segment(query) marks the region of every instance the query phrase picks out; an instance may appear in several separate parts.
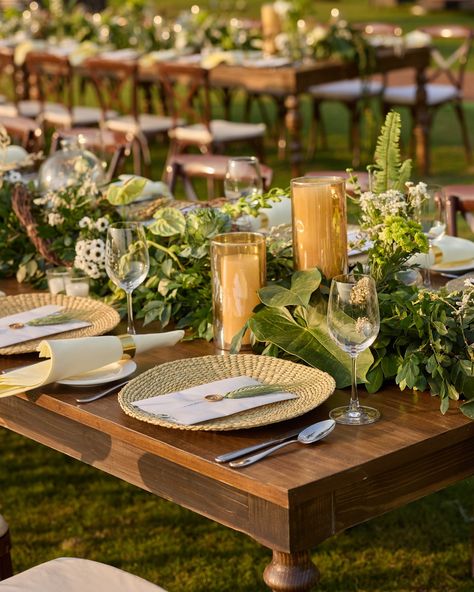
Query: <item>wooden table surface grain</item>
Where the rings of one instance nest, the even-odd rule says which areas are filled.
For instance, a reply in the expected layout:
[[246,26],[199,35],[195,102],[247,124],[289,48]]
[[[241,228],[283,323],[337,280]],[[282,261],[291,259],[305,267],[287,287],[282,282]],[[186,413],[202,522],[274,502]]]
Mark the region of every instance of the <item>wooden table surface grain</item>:
[[[265,582],[274,591],[298,592],[312,589],[318,580],[318,571],[309,559],[309,549],[336,533],[463,479],[474,473],[474,424],[453,407],[444,417],[439,410],[439,400],[426,393],[401,392],[395,387],[388,387],[373,395],[361,394],[362,403],[367,402],[381,411],[381,421],[368,426],[338,426],[328,438],[312,446],[291,445],[256,464],[237,471],[212,460],[218,454],[266,440],[296,427],[302,427],[328,417],[329,410],[348,401],[348,391],[336,391],[324,404],[301,417],[265,427],[227,432],[209,432],[169,429],[135,420],[122,411],[114,394],[89,404],[77,404],[78,388],[50,385],[25,394],[0,399],[0,425],[53,448],[248,535],[273,550],[273,560],[264,573]],[[215,353],[211,343],[183,342],[172,348],[157,349],[136,357],[139,372],[165,362]],[[26,356],[0,356],[0,369],[37,360],[34,354]],[[24,290],[14,282],[2,281],[0,287],[9,294]]]

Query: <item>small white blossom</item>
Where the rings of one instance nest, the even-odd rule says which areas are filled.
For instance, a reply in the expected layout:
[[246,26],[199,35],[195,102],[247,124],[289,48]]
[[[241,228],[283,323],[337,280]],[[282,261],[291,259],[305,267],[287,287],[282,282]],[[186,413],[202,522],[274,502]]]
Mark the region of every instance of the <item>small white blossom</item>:
[[64,217],[58,213],[54,212],[53,213],[49,213],[47,218],[49,226],[58,226],[64,223]]
[[90,217],[86,216],[84,216],[79,222],[79,227],[82,228],[91,228],[91,224],[93,224],[93,223]]
[[109,220],[105,217],[101,217],[95,222],[95,226],[96,228],[99,232],[103,232],[108,228],[109,224]]

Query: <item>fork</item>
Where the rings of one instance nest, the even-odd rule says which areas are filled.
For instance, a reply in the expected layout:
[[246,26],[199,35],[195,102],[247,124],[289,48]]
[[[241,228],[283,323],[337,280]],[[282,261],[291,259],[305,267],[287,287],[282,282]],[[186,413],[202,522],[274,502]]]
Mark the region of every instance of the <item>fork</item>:
[[95,394],[88,397],[76,398],[76,403],[88,403],[99,399],[111,393],[120,387],[124,386],[130,382],[130,379],[117,383]]

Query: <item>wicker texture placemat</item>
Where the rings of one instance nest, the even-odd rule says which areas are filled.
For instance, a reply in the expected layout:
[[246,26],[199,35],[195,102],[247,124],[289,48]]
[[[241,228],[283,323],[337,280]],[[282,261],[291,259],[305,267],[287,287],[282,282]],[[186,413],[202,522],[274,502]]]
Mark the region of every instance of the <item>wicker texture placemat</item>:
[[101,335],[113,329],[120,322],[120,316],[116,310],[100,301],[89,298],[72,297],[64,295],[52,295],[48,293],[29,293],[2,297],[0,299],[0,313],[2,317],[12,315],[39,307],[53,304],[63,306],[65,312],[74,313],[81,313],[81,319],[91,322],[90,326],[45,337],[13,345],[8,347],[0,348],[0,355],[22,354],[34,352],[39,344],[44,339],[63,339]]
[[[169,362],[153,368],[134,379],[119,393],[118,400],[124,412],[139,420],[169,428],[187,430],[222,431],[244,429],[266,425],[299,416],[315,408],[327,399],[335,389],[335,381],[330,375],[317,369],[271,357],[247,354],[243,355],[212,355]],[[233,415],[188,426],[173,423],[138,408],[131,404],[136,401],[185,389],[202,384],[236,376],[249,376],[263,383],[285,385],[290,392],[297,394],[299,398],[279,402],[238,413]]]

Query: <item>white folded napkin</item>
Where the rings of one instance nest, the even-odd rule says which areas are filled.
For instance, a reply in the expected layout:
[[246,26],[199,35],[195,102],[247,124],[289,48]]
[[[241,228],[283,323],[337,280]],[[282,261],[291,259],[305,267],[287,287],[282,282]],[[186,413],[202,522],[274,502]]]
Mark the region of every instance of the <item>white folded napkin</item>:
[[[31,326],[26,324],[27,322],[60,312],[64,307],[57,305],[47,305],[27,311],[0,318],[0,347],[4,347],[40,338],[51,335],[86,327],[91,325],[90,321],[74,320],[67,322],[56,324],[37,326]],[[22,323],[25,325],[20,328],[10,328],[9,324]]]
[[404,37],[405,47],[410,48],[424,47],[430,45],[432,39],[429,34],[419,30],[413,30],[405,35]]
[[133,402],[132,405],[148,413],[159,416],[168,421],[185,425],[190,425],[213,419],[230,415],[250,409],[280,401],[297,398],[296,394],[285,392],[239,398],[225,398],[220,401],[209,401],[203,397],[211,394],[224,395],[230,392],[243,387],[262,385],[259,381],[247,376],[239,376],[196,386],[180,391],[148,398],[140,401]]
[[[61,340],[45,340],[40,343],[38,350],[41,357],[49,357],[49,359],[29,366],[0,375],[0,397],[8,396],[24,392],[56,381],[83,374],[90,371],[118,361],[123,357],[123,347],[120,337],[114,336],[99,336]],[[137,354],[156,347],[169,347],[175,345],[184,335],[184,331],[179,330],[165,333],[157,333],[131,336],[134,340]]]
[[132,61],[138,59],[140,54],[136,50],[129,48],[123,48],[125,49],[113,50],[100,53],[100,57],[108,60],[127,61]]
[[420,253],[410,260],[410,264],[418,264],[423,267],[429,266],[434,270],[441,268],[457,267],[472,264],[474,268],[474,242],[461,238],[446,235],[437,240],[433,241],[431,250],[429,256]]

